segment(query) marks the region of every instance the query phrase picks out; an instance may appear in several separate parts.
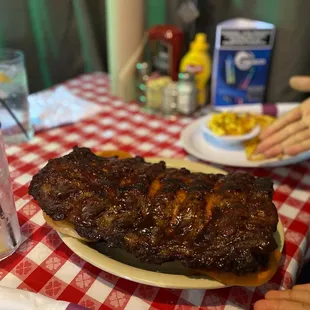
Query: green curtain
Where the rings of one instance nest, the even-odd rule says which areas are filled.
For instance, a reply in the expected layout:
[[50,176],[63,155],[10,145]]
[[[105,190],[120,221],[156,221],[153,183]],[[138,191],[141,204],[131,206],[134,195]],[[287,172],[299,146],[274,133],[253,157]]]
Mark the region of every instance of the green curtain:
[[89,1],[85,0],[0,0],[0,47],[8,47],[22,50],[25,54],[29,84],[31,92],[46,88],[66,80],[84,72],[100,71],[106,70],[105,17],[104,1],[98,0]]
[[[100,71],[108,71],[107,64],[106,30],[105,9],[105,0],[0,0],[0,47],[8,47],[22,50],[25,54],[30,92],[34,92],[49,87],[85,72]],[[156,24],[166,23],[166,7],[165,0],[146,0],[146,28]]]
[[153,26],[158,24],[162,24],[166,23],[166,5],[165,0],[147,0],[145,10],[146,8],[146,27],[149,28]]

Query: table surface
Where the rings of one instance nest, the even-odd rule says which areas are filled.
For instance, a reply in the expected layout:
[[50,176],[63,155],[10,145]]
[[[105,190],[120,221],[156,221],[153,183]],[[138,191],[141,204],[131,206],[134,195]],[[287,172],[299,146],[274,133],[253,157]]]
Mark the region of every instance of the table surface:
[[[21,145],[14,145],[7,148],[14,193],[24,242],[12,257],[0,263],[0,285],[37,292],[55,299],[70,301],[92,309],[187,309],[248,309],[270,289],[288,288],[293,284],[305,258],[306,251],[309,245],[310,203],[310,161],[291,166],[271,169],[246,169],[255,175],[272,177],[275,183],[274,201],[285,229],[285,244],[280,267],[274,277],[265,285],[255,288],[234,287],[209,291],[201,290],[176,290],[159,288],[140,284],[119,278],[103,271],[82,260],[65,245],[55,231],[46,224],[39,207],[27,193],[29,183],[33,175],[46,164],[46,160],[68,153],[76,144],[97,150],[120,149],[143,156],[174,157],[193,159],[185,153],[178,141],[180,132],[190,121],[190,119],[171,120],[141,112],[137,105],[125,103],[108,94],[108,81],[105,74],[95,73],[82,76],[64,83],[75,95],[102,105],[102,113],[74,124],[38,133],[31,142]],[[229,171],[229,167],[220,167]]]

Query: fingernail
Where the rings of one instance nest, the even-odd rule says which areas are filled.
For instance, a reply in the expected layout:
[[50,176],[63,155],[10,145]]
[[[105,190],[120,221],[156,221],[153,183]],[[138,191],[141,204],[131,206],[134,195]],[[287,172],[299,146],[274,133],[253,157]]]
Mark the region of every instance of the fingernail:
[[264,154],[265,159],[269,159],[277,156],[273,155],[266,153],[268,154]]
[[274,150],[270,151],[268,151],[264,153],[266,159],[267,158],[271,158],[276,157],[282,154],[281,153],[281,152]]
[[258,145],[255,150],[255,154],[259,154],[262,153],[263,149],[262,149],[261,145]]
[[297,155],[294,151],[293,152],[291,148],[285,148],[283,151],[283,155],[293,156]]

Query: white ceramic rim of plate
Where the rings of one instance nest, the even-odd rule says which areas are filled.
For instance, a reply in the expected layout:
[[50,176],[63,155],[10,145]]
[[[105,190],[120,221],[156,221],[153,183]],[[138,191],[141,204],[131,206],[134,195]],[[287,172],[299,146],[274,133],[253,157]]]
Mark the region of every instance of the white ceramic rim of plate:
[[211,114],[207,115],[205,118],[205,123],[202,123],[201,128],[204,133],[211,136],[219,141],[223,142],[227,142],[229,144],[234,143],[238,143],[243,142],[252,138],[253,138],[259,134],[261,129],[259,125],[256,125],[251,131],[246,134],[233,136],[234,135],[227,135],[221,136],[217,135],[211,131],[207,125],[208,125],[210,121],[212,116],[216,114]]
[[[91,248],[78,239],[58,233],[62,240],[73,252],[86,261],[99,268],[116,276],[133,281],[138,283],[160,287],[176,289],[208,289],[208,290],[228,287],[217,281],[207,277],[199,278],[193,278],[183,275],[169,274],[145,270],[128,265],[115,260]],[[154,163],[158,162],[162,160],[166,162],[167,166],[177,168],[184,167],[195,172],[199,172],[210,171],[204,173],[221,173],[226,174],[226,172],[220,169],[208,165],[181,159],[175,159],[157,158],[145,158],[146,161]],[[279,218],[276,235],[278,246],[278,250],[282,252],[284,244],[284,232],[282,223]]]

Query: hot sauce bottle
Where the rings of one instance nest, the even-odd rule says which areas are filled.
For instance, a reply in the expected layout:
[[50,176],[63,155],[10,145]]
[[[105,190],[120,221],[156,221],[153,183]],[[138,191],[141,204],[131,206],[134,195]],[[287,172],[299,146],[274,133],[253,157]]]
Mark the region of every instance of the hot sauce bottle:
[[148,31],[148,39],[150,48],[151,56],[151,61],[152,69],[158,72],[162,75],[169,76],[171,77],[173,81],[177,81],[178,77],[179,66],[179,62],[182,54],[183,38],[183,33],[181,29],[175,26],[171,25],[156,25],[158,26],[151,27]]

